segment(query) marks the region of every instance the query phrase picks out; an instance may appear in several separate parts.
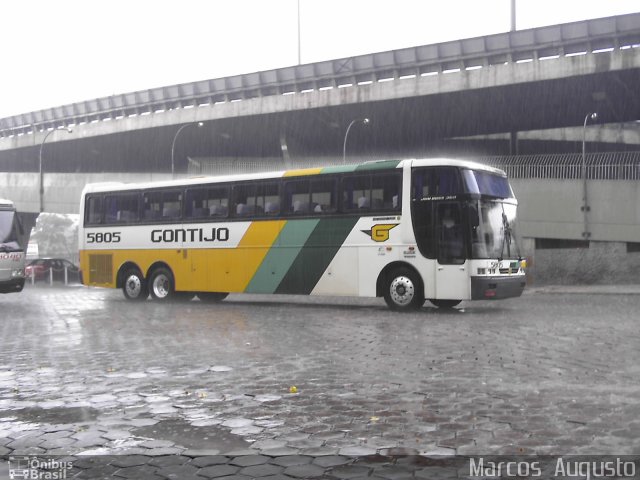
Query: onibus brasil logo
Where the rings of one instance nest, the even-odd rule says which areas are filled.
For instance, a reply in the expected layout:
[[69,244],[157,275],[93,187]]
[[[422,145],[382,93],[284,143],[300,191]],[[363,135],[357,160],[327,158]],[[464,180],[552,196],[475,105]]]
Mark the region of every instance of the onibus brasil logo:
[[36,456],[9,456],[9,478],[12,480],[16,479],[51,480],[61,480],[67,478],[67,472],[73,467],[72,462],[58,460],[51,458],[39,458]]
[[376,242],[384,242],[388,240],[390,235],[390,230],[394,228],[400,224],[376,224],[369,230],[360,230],[364,233],[369,236]]

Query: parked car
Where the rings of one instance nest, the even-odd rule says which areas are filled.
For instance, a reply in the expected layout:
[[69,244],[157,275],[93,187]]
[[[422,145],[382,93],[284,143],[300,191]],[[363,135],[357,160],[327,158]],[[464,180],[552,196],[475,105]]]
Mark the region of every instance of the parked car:
[[28,278],[33,276],[35,281],[43,280],[48,282],[50,280],[52,271],[54,281],[65,282],[65,268],[67,272],[67,279],[68,283],[78,283],[80,280],[79,268],[68,260],[57,258],[42,258],[31,261],[26,267],[25,271]]

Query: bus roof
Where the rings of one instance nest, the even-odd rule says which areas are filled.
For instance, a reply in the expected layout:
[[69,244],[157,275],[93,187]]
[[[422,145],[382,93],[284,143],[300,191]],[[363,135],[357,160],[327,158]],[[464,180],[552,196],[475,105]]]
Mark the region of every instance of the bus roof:
[[14,204],[11,200],[0,198],[0,207],[7,208],[14,208]]
[[446,158],[431,158],[427,159],[379,160],[355,164],[339,165],[309,168],[252,173],[215,176],[202,176],[172,180],[167,180],[139,183],[106,182],[87,184],[84,189],[83,194],[94,192],[128,190],[169,187],[177,185],[186,186],[214,183],[223,183],[250,180],[317,175],[332,173],[344,173],[401,168],[408,165],[414,167],[441,166],[448,166],[478,170],[484,170],[502,176],[507,176],[503,171],[474,161]]

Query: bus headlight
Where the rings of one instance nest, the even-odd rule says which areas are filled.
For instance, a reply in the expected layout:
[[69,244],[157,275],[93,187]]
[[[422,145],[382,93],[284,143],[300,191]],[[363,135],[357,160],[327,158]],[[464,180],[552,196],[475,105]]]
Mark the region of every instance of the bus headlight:
[[11,278],[23,278],[25,277],[25,273],[24,269],[13,269],[11,273]]

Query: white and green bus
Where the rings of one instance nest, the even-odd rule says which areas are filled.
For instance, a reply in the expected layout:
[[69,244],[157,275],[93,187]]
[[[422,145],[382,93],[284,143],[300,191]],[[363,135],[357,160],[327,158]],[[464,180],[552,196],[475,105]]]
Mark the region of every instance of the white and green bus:
[[8,200],[0,199],[0,293],[10,293],[22,291],[25,283],[25,252],[20,240],[23,233],[21,224],[14,203]]
[[121,288],[128,299],[141,300],[151,297],[159,301],[196,296],[205,301],[222,301],[231,292],[383,297],[393,310],[412,310],[421,307],[427,299],[439,307],[453,307],[463,300],[496,299],[519,296],[525,287],[524,263],[517,252],[514,234],[517,202],[504,172],[473,162],[448,159],[413,159],[264,173],[188,179],[139,184],[87,184],[81,199],[80,260],[84,285]]

